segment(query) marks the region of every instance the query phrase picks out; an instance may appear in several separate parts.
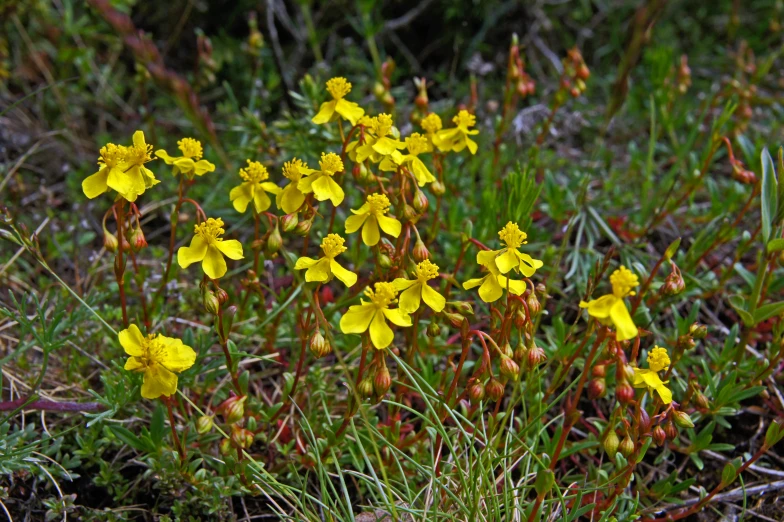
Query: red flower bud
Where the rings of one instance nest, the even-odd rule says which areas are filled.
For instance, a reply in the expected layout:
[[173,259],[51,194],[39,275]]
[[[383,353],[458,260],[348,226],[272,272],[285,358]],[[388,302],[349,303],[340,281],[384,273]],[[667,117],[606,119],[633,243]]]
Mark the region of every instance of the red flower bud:
[[485,387],[487,395],[492,401],[499,401],[503,397],[504,393],[504,385],[499,381],[492,376]]

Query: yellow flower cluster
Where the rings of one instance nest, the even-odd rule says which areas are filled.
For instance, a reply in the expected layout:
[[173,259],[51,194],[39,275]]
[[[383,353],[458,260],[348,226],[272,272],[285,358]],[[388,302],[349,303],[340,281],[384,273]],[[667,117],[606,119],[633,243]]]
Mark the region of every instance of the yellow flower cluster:
[[153,146],[146,144],[143,131],[136,131],[133,136],[133,145],[125,146],[110,143],[100,149],[99,166],[99,171],[85,179],[82,184],[83,192],[88,198],[92,199],[110,190],[116,191],[118,196],[130,202],[134,202],[146,190],[159,182],[151,171],[145,167],[146,163],[152,160],[150,153]]

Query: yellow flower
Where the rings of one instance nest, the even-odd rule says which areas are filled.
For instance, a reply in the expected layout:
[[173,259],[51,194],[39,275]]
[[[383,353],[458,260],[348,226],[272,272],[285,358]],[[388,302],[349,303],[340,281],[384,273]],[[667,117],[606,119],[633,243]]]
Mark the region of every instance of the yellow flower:
[[319,112],[312,118],[313,123],[320,124],[326,123],[335,119],[336,114],[342,117],[350,122],[352,126],[363,116],[364,110],[356,103],[345,100],[344,98],[351,90],[352,84],[342,77],[336,77],[326,81],[326,88],[333,98],[332,101],[322,103]]
[[421,120],[421,126],[423,130],[427,133],[427,138],[432,138],[437,132],[441,130],[443,126],[441,118],[435,113],[430,113]]
[[306,163],[295,158],[290,161],[285,163],[283,167],[283,175],[291,181],[276,195],[276,205],[287,214],[290,214],[297,211],[304,203],[305,197],[298,187],[298,184],[302,177],[314,173],[313,169],[308,168]]
[[410,316],[399,308],[390,310],[389,306],[396,301],[397,292],[393,283],[385,282],[377,282],[374,291],[369,288],[365,289],[365,295],[370,299],[369,303],[361,299],[361,304],[351,306],[345,315],[341,318],[340,325],[342,332],[347,334],[352,333],[360,334],[369,330],[371,342],[378,349],[383,349],[389,346],[394,338],[394,333],[386,322],[388,320],[398,326],[407,327],[412,325]]
[[353,161],[361,163],[368,159],[375,163],[382,161],[384,157],[394,153],[398,149],[405,149],[405,144],[397,139],[399,133],[393,124],[392,117],[388,114],[381,114],[373,118],[365,117],[360,122],[364,129],[362,145],[358,140],[349,144],[346,150]]
[[201,261],[204,272],[210,279],[217,279],[223,276],[228,271],[224,256],[234,260],[243,259],[243,252],[241,243],[237,240],[224,240],[221,236],[225,233],[223,228],[224,223],[221,218],[210,218],[205,222],[195,225],[194,230],[195,234],[189,247],[181,247],[177,253],[179,266],[186,269],[190,264]]
[[267,169],[259,162],[247,160],[247,168],[240,168],[239,175],[245,181],[240,185],[233,188],[230,192],[230,198],[235,209],[241,213],[245,212],[251,200],[253,201],[255,210],[258,214],[265,211],[271,206],[271,201],[266,192],[278,195],[282,191],[276,184],[266,181],[270,178]]
[[329,234],[322,241],[321,246],[324,256],[318,260],[304,256],[299,258],[294,266],[295,270],[307,269],[305,275],[306,282],[327,282],[331,280],[333,276],[336,277],[348,287],[353,286],[357,280],[357,275],[341,266],[334,258],[348,249],[344,245],[345,240],[337,234]]
[[636,294],[632,289],[640,284],[636,275],[626,268],[622,266],[611,275],[610,280],[613,290],[612,294],[604,295],[598,299],[587,302],[581,301],[579,306],[588,310],[589,315],[596,318],[604,325],[613,324],[616,329],[616,339],[620,341],[632,339],[637,336],[638,331],[622,298]]
[[665,385],[670,381],[662,381],[657,372],[667,370],[671,362],[667,350],[661,347],[655,346],[648,355],[647,360],[648,361],[649,369],[634,368],[634,379],[633,386],[636,388],[643,388],[647,387],[651,393],[655,390],[659,395],[664,404],[668,404],[672,402],[672,392]]
[[[372,146],[373,150],[377,153],[383,156],[391,154],[397,149],[404,149],[405,144],[394,138],[392,117],[388,114],[382,113],[375,120],[375,124],[371,130],[376,137],[376,139]],[[388,137],[391,133],[393,137]]]
[[419,186],[423,186],[427,183],[437,180],[417,156],[430,151],[430,146],[426,137],[418,133],[412,133],[405,141],[405,145],[409,153],[404,155],[396,150],[382,160],[379,167],[382,171],[395,171],[401,166],[407,165],[411,172],[415,177]]
[[303,193],[313,193],[318,201],[331,200],[334,206],[338,206],[343,200],[345,195],[342,189],[333,178],[335,174],[344,170],[344,165],[341,159],[337,154],[331,153],[322,153],[321,159],[319,163],[321,170],[314,171],[309,175],[299,180],[296,187]]
[[147,399],[155,399],[162,395],[169,396],[173,395],[177,389],[178,378],[176,374],[186,370],[192,366],[196,359],[196,353],[191,347],[184,345],[181,340],[160,335],[151,335],[144,337],[136,325],[131,325],[128,329],[121,331],[118,335],[120,343],[129,357],[124,367],[128,371],[143,372],[143,384],[141,388],[141,396]]
[[464,289],[468,290],[479,286],[479,296],[485,302],[490,303],[495,301],[500,298],[507,287],[509,292],[515,295],[521,295],[525,292],[526,284],[524,281],[520,281],[508,279],[500,273],[496,265],[495,260],[496,252],[492,251],[480,251],[477,255],[477,263],[485,267],[489,271],[486,275],[480,278],[471,279],[463,283]]
[[156,156],[164,160],[167,165],[173,165],[173,174],[183,173],[189,179],[215,170],[215,165],[206,160],[200,159],[203,154],[202,146],[200,142],[192,138],[184,138],[177,142],[180,149],[183,155],[179,157],[172,157],[166,151],[162,149],[155,152]]
[[396,219],[385,215],[391,204],[387,196],[382,194],[369,194],[365,203],[357,210],[350,209],[354,215],[347,218],[345,224],[345,230],[347,234],[353,233],[362,228],[362,238],[364,243],[369,246],[374,246],[379,242],[380,238],[379,226],[385,232],[394,237],[398,237],[401,233],[402,227],[401,223]]
[[409,280],[402,278],[398,278],[393,281],[396,289],[401,292],[399,307],[407,313],[412,313],[419,309],[422,300],[432,309],[436,312],[440,312],[444,309],[446,301],[444,297],[437,291],[428,285],[428,281],[437,277],[439,268],[438,266],[426,259],[418,264],[416,268],[416,280]]
[[115,190],[120,196],[128,201],[132,202],[147,189],[159,182],[151,171],[143,166],[146,162],[151,161],[150,152],[151,146],[146,144],[142,131],[136,131],[133,136],[133,145],[129,147],[117,145],[110,143],[100,149],[99,171],[85,179],[82,184],[83,192],[88,198],[92,199],[106,192],[110,189]]
[[499,236],[501,240],[507,247],[493,252],[496,254],[495,260],[496,266],[503,275],[513,269],[517,272],[522,272],[525,277],[531,277],[537,269],[542,267],[544,263],[540,260],[534,259],[529,255],[521,252],[518,249],[521,245],[526,244],[527,234],[519,229],[518,225],[510,221],[499,231]]
[[460,152],[467,146],[471,154],[475,154],[478,147],[476,142],[469,138],[469,136],[478,134],[480,130],[474,129],[468,129],[476,124],[476,119],[474,115],[463,109],[452,119],[457,127],[438,131],[432,142],[442,151],[449,151]]

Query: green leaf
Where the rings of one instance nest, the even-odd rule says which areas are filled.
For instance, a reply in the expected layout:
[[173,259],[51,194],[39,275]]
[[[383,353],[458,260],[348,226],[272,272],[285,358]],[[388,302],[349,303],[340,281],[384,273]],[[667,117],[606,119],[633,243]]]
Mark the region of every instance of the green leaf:
[[667,248],[665,252],[665,256],[668,261],[674,256],[678,249],[681,243],[681,238],[679,237],[670,244]]
[[775,167],[767,148],[764,148],[761,156],[762,168],[761,195],[762,239],[766,243],[769,241],[772,229],[775,224],[773,219],[776,217],[778,209],[778,185],[776,177]]
[[766,249],[768,253],[776,252],[784,250],[784,239],[780,238],[776,238],[769,241],[767,245]]
[[736,295],[731,295],[728,299],[730,305],[738,314],[743,322],[747,326],[754,326],[754,318],[745,308],[745,300],[742,296],[735,294]]
[[757,324],[768,319],[772,317],[780,314],[784,312],[784,301],[774,303],[770,303],[762,306],[756,310],[753,315],[754,320],[754,324]]
[[134,434],[128,429],[118,425],[110,425],[109,428],[111,431],[118,439],[139,451],[144,451],[146,446],[141,439]]

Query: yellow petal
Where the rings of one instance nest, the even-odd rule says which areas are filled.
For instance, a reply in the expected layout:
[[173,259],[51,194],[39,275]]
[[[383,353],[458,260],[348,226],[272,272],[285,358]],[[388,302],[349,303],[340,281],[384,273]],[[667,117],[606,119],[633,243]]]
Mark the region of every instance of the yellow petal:
[[613,294],[607,294],[595,300],[589,301],[584,307],[582,303],[580,307],[587,308],[589,315],[596,318],[601,319],[609,317],[612,308],[618,300]]
[[253,198],[253,191],[252,184],[246,182],[231,189],[229,196],[232,203],[236,211],[243,213],[246,211],[249,203]]
[[181,268],[186,268],[193,263],[202,261],[206,255],[207,247],[207,243],[201,236],[195,235],[192,239],[189,247],[182,247],[178,250],[177,255],[178,263]]
[[384,313],[376,313],[369,327],[370,338],[373,345],[378,349],[383,349],[388,347],[394,339],[394,333],[386,322]]
[[465,138],[465,142],[471,154],[476,154],[478,147],[477,143],[466,136]]
[[399,299],[399,304],[400,308],[408,313],[413,313],[420,307],[422,294],[422,284],[418,282],[412,282],[414,283],[401,293]]
[[118,337],[120,343],[126,353],[132,356],[142,356],[144,353],[143,347],[144,337],[139,329],[135,324],[131,324],[128,328],[119,332]]
[[211,279],[218,279],[224,276],[227,271],[227,266],[223,255],[219,249],[211,245],[206,248],[206,254],[202,262],[202,268],[206,275]]
[[148,399],[155,399],[163,395],[170,396],[176,393],[178,379],[176,375],[161,365],[156,364],[149,367],[144,374],[144,381],[141,390],[142,397]]
[[423,186],[427,183],[433,182],[436,179],[421,160],[415,157],[411,162],[412,172],[417,179],[419,186]]
[[166,350],[161,353],[159,357],[159,361],[164,367],[172,372],[179,373],[188,369],[195,363],[197,354],[191,347],[186,345],[179,339],[159,336],[159,341],[165,344]]
[[422,290],[422,297],[425,303],[432,309],[436,312],[440,312],[444,309],[446,301],[444,296],[434,289],[427,285],[423,285]]
[[496,267],[496,263],[495,260],[499,251],[479,251],[477,254],[477,263],[484,266],[489,267],[491,266]]
[[235,260],[243,259],[243,253],[242,244],[237,240],[224,240],[222,241],[217,241],[215,244],[218,250],[224,255],[230,259]]
[[92,199],[104,193],[108,190],[107,180],[110,169],[109,167],[103,167],[96,173],[83,180],[82,187],[85,196]]
[[297,259],[294,268],[296,270],[300,270],[309,268],[318,262],[318,260],[312,258],[306,257],[301,257]]
[[146,144],[144,134],[142,130],[138,130],[134,132],[132,139],[134,146],[146,149]]
[[115,168],[111,169],[107,178],[107,185],[111,188],[119,193],[126,200],[131,202],[135,201],[138,196],[144,192],[145,188],[145,184],[144,179],[138,167],[132,167],[125,172]]
[[464,282],[463,284],[463,288],[467,290],[472,289],[476,287],[481,285],[484,281],[484,277],[482,278],[474,278]]
[[168,165],[172,165],[175,159],[178,159],[175,157],[173,157],[168,154],[165,150],[161,149],[156,151],[155,152],[155,156],[156,156],[161,159]]
[[418,280],[411,280],[403,278],[397,278],[391,282],[399,293],[405,290],[418,283]]
[[329,176],[324,175],[319,177],[313,182],[311,186],[316,199],[320,201],[330,200],[336,207],[344,200],[344,193],[340,186]]
[[356,103],[348,101],[344,99],[336,100],[335,111],[351,123],[352,126],[356,125],[357,121],[364,115],[364,110]]
[[672,394],[671,390],[662,383],[660,386],[655,387],[656,392],[658,393],[661,399],[664,404],[670,404],[672,401]]
[[369,215],[367,219],[363,226],[362,231],[362,238],[364,243],[368,246],[375,246],[379,242],[380,238],[380,234],[377,220],[375,216]]
[[356,232],[365,222],[369,214],[360,214],[358,215],[353,215],[348,217],[345,222],[345,233],[350,234]]
[[313,176],[305,177],[300,179],[297,184],[297,189],[301,192],[306,194],[314,191],[312,186],[315,181],[324,176],[322,175],[315,175]]
[[495,258],[495,262],[498,269],[502,274],[506,274],[513,269],[517,269],[519,265],[519,260],[515,254],[515,250],[511,249],[507,249],[504,253]]
[[399,308],[393,309],[382,309],[383,314],[389,321],[398,326],[406,327],[412,326],[412,322],[411,318],[408,313],[403,310]]
[[384,156],[392,154],[396,149],[400,149],[404,148],[404,144],[401,142],[392,138],[386,137],[382,137],[375,142],[372,146],[372,149],[376,152]]
[[265,191],[260,188],[262,187],[257,187],[255,191],[254,198],[254,207],[257,213],[261,213],[267,210],[271,205],[271,200]]
[[503,289],[500,285],[496,277],[491,274],[485,277],[483,282],[479,289],[479,296],[483,301],[488,303],[493,302],[500,298],[503,293]]
[[194,175],[201,176],[206,173],[215,171],[215,165],[210,162],[206,160],[200,160],[194,164]]
[[365,332],[376,314],[377,308],[372,304],[352,305],[347,312],[343,316],[340,321],[340,328],[343,333],[355,333],[359,334]]
[[530,277],[534,274],[537,269],[543,267],[543,262],[540,260],[534,259],[529,255],[521,252],[517,252],[517,256],[519,260],[519,268],[525,277]]
[[276,195],[276,204],[278,208],[283,210],[285,213],[290,214],[296,212],[302,205],[305,199],[304,195],[299,190],[296,185],[292,182],[285,187],[280,193]]
[[330,121],[335,112],[336,104],[336,100],[326,102],[322,103],[319,112],[313,117],[312,122],[316,124],[322,124],[326,123]]
[[402,224],[397,219],[384,215],[378,215],[377,220],[379,225],[384,232],[392,236],[397,238],[400,234],[402,230]]
[[636,337],[638,333],[638,329],[635,325],[623,300],[616,298],[616,302],[611,308],[609,314],[612,321],[616,329],[616,340],[621,341],[632,339]]
[[351,287],[356,283],[357,279],[357,275],[354,273],[346,269],[333,259],[330,262],[330,268],[333,275],[339,280],[344,283],[347,287]]
[[321,258],[318,262],[312,265],[306,272],[305,276],[306,282],[325,282],[329,280],[331,276],[330,264],[328,258]]
[[144,363],[142,362],[141,358],[135,357],[129,357],[124,365],[124,369],[128,371],[137,371],[145,367]]

